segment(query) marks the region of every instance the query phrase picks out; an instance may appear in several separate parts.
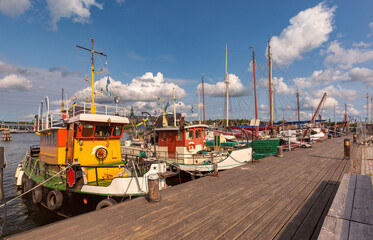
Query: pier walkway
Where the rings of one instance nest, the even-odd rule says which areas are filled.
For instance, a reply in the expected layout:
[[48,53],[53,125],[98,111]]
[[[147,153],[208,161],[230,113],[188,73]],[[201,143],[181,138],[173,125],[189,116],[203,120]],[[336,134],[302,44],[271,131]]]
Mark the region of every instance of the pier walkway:
[[[8,239],[317,239],[324,219],[334,198],[343,174],[349,172],[350,160],[343,160],[343,137],[314,144],[311,149],[299,149],[293,152],[285,153],[283,158],[271,157],[263,159],[258,163],[252,163],[219,173],[218,177],[206,177],[169,188],[161,192],[162,198],[161,202],[151,204],[147,202],[145,198],[138,198],[104,209],[75,217],[12,236]],[[351,158],[356,154],[357,145],[351,142]]]

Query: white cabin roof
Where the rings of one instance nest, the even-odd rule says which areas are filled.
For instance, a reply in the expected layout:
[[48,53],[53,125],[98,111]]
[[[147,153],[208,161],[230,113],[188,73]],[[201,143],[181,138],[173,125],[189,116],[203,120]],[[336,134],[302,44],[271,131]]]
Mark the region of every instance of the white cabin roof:
[[97,122],[111,123],[115,123],[124,124],[129,123],[129,121],[127,117],[116,116],[112,115],[92,114],[79,114],[69,119],[69,123],[80,121]]

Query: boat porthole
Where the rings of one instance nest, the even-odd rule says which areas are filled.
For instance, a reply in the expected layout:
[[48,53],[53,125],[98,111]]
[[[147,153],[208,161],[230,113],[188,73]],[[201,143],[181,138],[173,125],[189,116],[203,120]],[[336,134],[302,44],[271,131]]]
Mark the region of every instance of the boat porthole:
[[109,199],[104,199],[99,202],[96,207],[96,210],[98,210],[108,207],[112,206],[118,203],[113,199],[111,198],[107,198]]
[[49,210],[55,210],[59,209],[62,205],[63,201],[63,196],[61,192],[62,191],[57,190],[53,190],[48,193],[46,201],[47,202],[47,206]]

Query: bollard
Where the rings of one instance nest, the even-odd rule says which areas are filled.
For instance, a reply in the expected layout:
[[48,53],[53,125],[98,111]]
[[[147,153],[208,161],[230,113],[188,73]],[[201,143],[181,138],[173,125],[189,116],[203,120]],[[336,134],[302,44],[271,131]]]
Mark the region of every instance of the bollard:
[[283,157],[283,151],[282,146],[278,146],[277,149],[277,157]]
[[353,143],[357,143],[357,134],[354,134],[353,137]]
[[218,165],[216,161],[213,162],[214,174],[217,175],[218,175]]
[[349,160],[350,158],[350,139],[346,138],[345,140],[344,138],[344,158],[345,160]]
[[148,186],[149,190],[148,195],[148,200],[150,203],[159,202],[161,199],[159,189],[159,178],[158,174],[150,174],[148,177]]

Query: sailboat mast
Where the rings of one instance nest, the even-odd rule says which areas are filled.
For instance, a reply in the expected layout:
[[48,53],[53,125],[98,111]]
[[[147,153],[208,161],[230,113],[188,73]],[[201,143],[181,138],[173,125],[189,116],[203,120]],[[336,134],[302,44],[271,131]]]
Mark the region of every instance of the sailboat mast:
[[299,97],[299,91],[297,88],[296,98],[297,96],[297,108],[298,122],[300,122],[300,112]]
[[226,125],[228,128],[229,124],[229,85],[227,69],[227,44],[226,46],[225,63],[225,75],[226,91]]
[[176,126],[176,99],[175,92],[175,88],[173,88],[173,96],[174,110],[174,126]]
[[269,77],[269,93],[270,111],[270,126],[273,126],[273,107],[272,90],[272,58],[271,51],[270,42],[268,39],[268,59]]
[[198,87],[198,120],[199,124],[201,124],[200,115],[200,90]]
[[257,102],[257,95],[256,80],[255,59],[255,54],[254,47],[249,47],[253,49],[252,59],[253,69],[253,79],[254,89],[255,105],[255,119],[258,119],[258,115]]
[[205,105],[204,90],[204,76],[202,73],[202,91],[203,105],[203,124],[205,124]]

